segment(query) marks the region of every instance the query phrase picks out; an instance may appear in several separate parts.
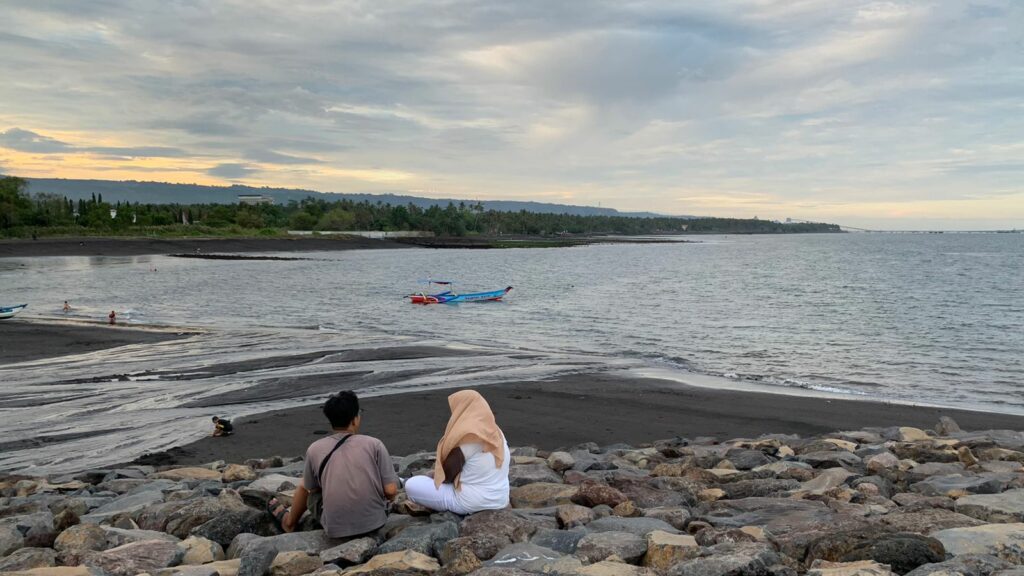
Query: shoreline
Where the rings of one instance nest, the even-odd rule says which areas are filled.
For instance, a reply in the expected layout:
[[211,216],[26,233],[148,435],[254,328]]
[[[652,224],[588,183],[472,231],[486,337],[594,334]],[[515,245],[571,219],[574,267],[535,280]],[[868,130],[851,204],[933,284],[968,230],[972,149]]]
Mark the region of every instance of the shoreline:
[[[911,426],[929,429],[943,416],[951,416],[967,429],[1024,429],[1024,416],[845,399],[705,388],[656,379],[633,378],[604,374],[581,374],[543,382],[513,382],[477,387],[491,405],[510,444],[553,450],[589,442],[605,445],[617,443],[642,444],[657,438],[684,437],[713,437],[720,441],[771,434],[813,435],[868,427]],[[246,416],[236,420],[236,434],[228,438],[205,438],[190,444],[142,458],[138,462],[166,464],[200,464],[218,460],[235,461],[278,455],[284,457],[301,456],[308,445],[329,431],[329,426],[318,404]],[[360,399],[365,412],[362,433],[380,438],[394,455],[432,450],[448,419],[447,396],[460,388],[421,392],[408,392]]]
[[99,321],[25,318],[16,318],[0,321],[0,366],[12,363],[38,360],[97,351],[128,345],[154,343],[185,338],[202,332],[194,328],[165,327],[148,325],[141,326],[122,324],[110,326]]
[[331,251],[377,249],[413,248],[408,245],[392,241],[346,236],[322,236],[318,237],[240,238],[168,238],[102,237],[42,238],[35,240],[11,239],[0,239],[0,258],[10,258],[52,256],[133,256],[190,253],[229,253]]

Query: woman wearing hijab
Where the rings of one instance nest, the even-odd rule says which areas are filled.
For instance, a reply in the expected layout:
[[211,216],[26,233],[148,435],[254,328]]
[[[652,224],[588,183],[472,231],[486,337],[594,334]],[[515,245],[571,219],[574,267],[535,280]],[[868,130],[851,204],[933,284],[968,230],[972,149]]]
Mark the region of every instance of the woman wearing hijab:
[[451,413],[445,432],[437,447],[437,457],[432,478],[428,476],[415,476],[406,480],[405,487],[408,498],[415,503],[437,511],[450,511],[462,515],[489,509],[500,509],[509,506],[509,473],[510,453],[504,434],[497,425],[493,414],[485,399],[475,390],[463,390],[450,395],[448,399]]

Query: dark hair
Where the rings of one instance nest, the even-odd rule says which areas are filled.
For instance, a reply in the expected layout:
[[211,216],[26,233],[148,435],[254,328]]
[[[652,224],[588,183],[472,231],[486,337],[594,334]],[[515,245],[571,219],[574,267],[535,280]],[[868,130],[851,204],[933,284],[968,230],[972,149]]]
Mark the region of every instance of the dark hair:
[[359,413],[359,400],[355,393],[351,391],[346,390],[330,396],[324,405],[323,410],[324,414],[330,421],[333,428],[338,429],[345,428],[349,426]]
[[217,416],[213,416],[212,419],[213,422],[215,422],[219,421],[219,417]]

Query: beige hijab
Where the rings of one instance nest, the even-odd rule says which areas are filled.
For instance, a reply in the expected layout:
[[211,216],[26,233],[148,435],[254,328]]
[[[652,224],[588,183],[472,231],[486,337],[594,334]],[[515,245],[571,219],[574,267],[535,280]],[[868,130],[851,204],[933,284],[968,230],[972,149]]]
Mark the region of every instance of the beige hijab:
[[[451,415],[444,434],[437,446],[437,458],[434,469],[434,484],[439,489],[445,479],[443,462],[454,448],[466,443],[479,442],[483,444],[483,450],[493,455],[498,469],[502,466],[504,458],[504,437],[486,400],[475,390],[463,390],[450,395],[448,399]],[[460,474],[453,483],[456,490],[460,489]]]

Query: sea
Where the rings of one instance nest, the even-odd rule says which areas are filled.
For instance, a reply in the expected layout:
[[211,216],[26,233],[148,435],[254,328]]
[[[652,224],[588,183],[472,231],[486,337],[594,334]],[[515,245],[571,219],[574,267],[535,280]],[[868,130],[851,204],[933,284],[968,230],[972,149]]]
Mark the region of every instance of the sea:
[[[657,244],[603,244],[577,247],[486,250],[444,249],[391,249],[272,254],[294,260],[213,260],[164,256],[0,258],[0,294],[5,302],[31,304],[22,317],[100,320],[113,308],[123,324],[204,329],[204,333],[181,340],[26,362],[0,361],[0,439],[0,470],[49,473],[129,460],[143,452],[165,449],[202,436],[211,414],[238,416],[310,402],[323,397],[343,351],[428,346],[451,352],[423,358],[344,357],[345,373],[372,374],[360,393],[371,394],[555,378],[569,373],[619,371],[704,386],[944,406],[1024,415],[1024,234],[955,233],[949,234],[847,234],[688,236]],[[425,306],[409,304],[404,295],[424,290],[424,279],[451,280],[459,293],[513,287],[504,302]],[[287,393],[252,391],[273,389],[273,382],[290,388]],[[65,299],[74,307],[68,316],[60,311]],[[54,441],[38,441],[42,428]],[[318,382],[308,389],[288,383]],[[119,434],[125,427],[146,433]],[[249,362],[288,357],[290,361]]]

